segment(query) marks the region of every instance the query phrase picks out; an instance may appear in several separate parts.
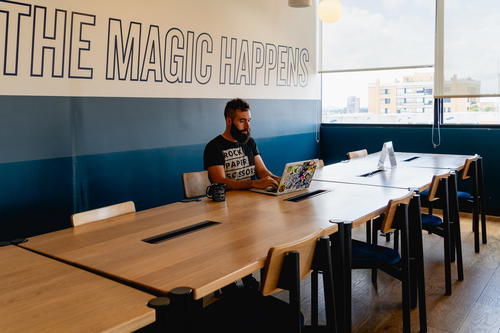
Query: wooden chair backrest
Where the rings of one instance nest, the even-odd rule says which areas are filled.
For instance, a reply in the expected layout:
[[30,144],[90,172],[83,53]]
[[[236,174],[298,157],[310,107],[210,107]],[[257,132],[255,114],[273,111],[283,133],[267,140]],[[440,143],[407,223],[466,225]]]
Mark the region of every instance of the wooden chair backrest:
[[479,159],[479,155],[475,154],[473,157],[466,159],[465,164],[461,177],[464,180],[470,178],[469,172],[471,164]]
[[359,150],[350,152],[347,153],[347,158],[350,159],[356,158],[363,157],[368,155],[368,153],[366,149],[361,149],[363,150]]
[[397,208],[402,204],[406,204],[408,205],[414,194],[413,192],[410,192],[404,196],[397,199],[389,200],[386,208],[385,213],[384,219],[381,226],[381,230],[384,234],[390,232],[394,230],[393,224]]
[[208,177],[208,171],[199,171],[197,172],[193,172],[183,173],[182,177],[184,189],[184,194],[186,198],[190,198],[195,197],[202,196],[206,195],[206,191],[207,187],[211,185],[210,181]]
[[450,175],[450,171],[448,171],[448,172],[441,175],[434,175],[431,184],[429,191],[428,200],[429,202],[435,201],[439,199],[440,198],[436,196],[439,186],[439,184],[441,180],[449,177]]
[[73,214],[71,217],[73,227],[77,227],[86,224],[125,214],[135,212],[135,205],[133,201],[125,202],[100,208],[79,213]]
[[317,168],[322,168],[324,167],[324,163],[323,159],[319,159],[317,164]]
[[264,296],[269,295],[281,290],[278,288],[278,284],[285,256],[289,251],[296,251],[299,253],[300,269],[300,280],[304,279],[311,271],[311,267],[313,260],[317,241],[320,237],[320,231],[297,241],[273,247],[269,250],[266,261],[262,283],[261,291]]

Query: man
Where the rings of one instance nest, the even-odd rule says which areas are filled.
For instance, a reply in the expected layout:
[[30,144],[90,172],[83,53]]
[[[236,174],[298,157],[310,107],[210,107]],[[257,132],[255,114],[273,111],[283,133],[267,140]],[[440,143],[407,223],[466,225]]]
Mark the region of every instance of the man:
[[[240,99],[236,98],[227,102],[224,112],[224,116],[226,124],[225,131],[207,144],[204,151],[204,167],[208,172],[209,179],[213,183],[219,183],[226,184],[226,188],[231,189],[265,188],[278,186],[280,178],[272,174],[266,167],[261,157],[254,140],[250,135],[251,112],[248,103]],[[245,287],[250,288],[258,289],[258,283],[252,275],[248,275],[242,279]],[[230,295],[236,292],[237,288],[236,284],[232,283],[222,289],[224,295]],[[256,180],[256,175],[260,178]]]
[[226,105],[224,112],[226,127],[224,132],[212,140],[206,145],[204,153],[204,167],[208,172],[209,179],[213,183],[219,183],[226,184],[226,188],[231,189],[265,188],[278,186],[280,178],[272,174],[266,167],[261,157],[254,140],[250,135],[251,112],[248,103],[238,98],[229,101]]

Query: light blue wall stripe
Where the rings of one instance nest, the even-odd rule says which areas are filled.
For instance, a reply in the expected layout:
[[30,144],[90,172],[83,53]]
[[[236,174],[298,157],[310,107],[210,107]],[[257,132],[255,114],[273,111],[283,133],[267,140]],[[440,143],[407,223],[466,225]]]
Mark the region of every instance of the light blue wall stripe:
[[70,100],[66,98],[19,96],[0,96],[0,163],[54,158],[70,156],[72,152],[72,146],[70,122]]
[[[223,110],[227,99],[188,99],[53,97],[0,96],[0,163],[106,153],[201,144],[205,143],[223,131],[224,127]],[[273,137],[313,132],[317,129],[320,100],[248,100],[252,109],[253,134],[255,138]]]

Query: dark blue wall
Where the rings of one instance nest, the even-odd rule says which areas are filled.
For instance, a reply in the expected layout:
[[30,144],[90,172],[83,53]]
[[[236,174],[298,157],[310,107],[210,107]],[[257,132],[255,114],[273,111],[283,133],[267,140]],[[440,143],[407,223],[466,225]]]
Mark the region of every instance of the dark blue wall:
[[488,213],[495,215],[500,215],[500,175],[496,169],[500,162],[500,151],[497,146],[500,142],[500,129],[482,128],[441,128],[441,143],[439,147],[433,148],[431,137],[431,127],[391,127],[335,125],[321,125],[320,153],[326,164],[337,162],[346,158],[346,152],[366,148],[369,153],[380,151],[383,142],[392,140],[396,151],[454,154],[461,154],[465,155],[477,153],[484,158],[484,170],[486,197],[485,205]]
[[[227,99],[100,98],[73,97],[0,96],[0,240],[30,236],[70,226],[70,217],[72,213],[132,199],[140,210],[179,200],[182,196],[181,173],[202,170],[202,155],[204,144],[224,130],[223,108]],[[280,173],[286,162],[319,156],[319,146],[316,141],[320,108],[320,100],[249,100],[252,110],[252,125],[253,133],[265,162],[273,172]]]

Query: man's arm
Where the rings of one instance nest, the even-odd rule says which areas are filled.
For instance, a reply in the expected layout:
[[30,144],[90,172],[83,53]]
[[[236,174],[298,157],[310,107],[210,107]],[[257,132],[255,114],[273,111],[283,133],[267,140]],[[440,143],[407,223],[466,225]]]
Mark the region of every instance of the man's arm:
[[223,165],[216,165],[208,167],[208,174],[209,178],[212,183],[219,183],[226,184],[228,189],[237,189],[260,188],[265,188],[271,186],[277,186],[278,184],[275,179],[269,176],[265,176],[258,180],[234,180],[226,177]]
[[265,165],[263,160],[260,155],[256,155],[254,158],[255,162],[255,167],[257,176],[260,178],[270,177],[276,181],[277,183],[273,186],[277,186],[281,178],[273,174],[269,171]]

